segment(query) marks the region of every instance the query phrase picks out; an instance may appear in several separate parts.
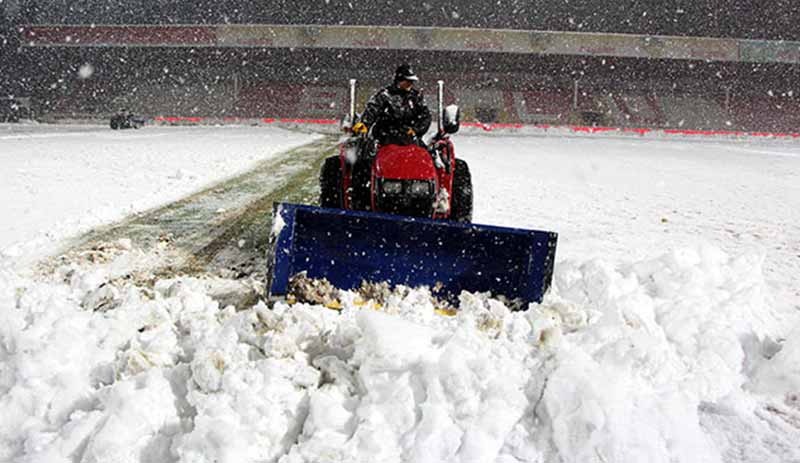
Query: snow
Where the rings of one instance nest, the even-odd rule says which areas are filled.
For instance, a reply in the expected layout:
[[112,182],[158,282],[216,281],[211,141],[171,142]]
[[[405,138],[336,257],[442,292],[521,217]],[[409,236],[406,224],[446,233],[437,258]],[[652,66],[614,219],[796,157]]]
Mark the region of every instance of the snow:
[[[10,257],[0,262],[0,461],[163,462],[319,461],[542,462],[780,462],[800,460],[800,319],[797,273],[800,158],[793,143],[689,142],[681,140],[577,139],[558,137],[457,137],[457,152],[469,161],[475,183],[476,222],[558,230],[559,248],[553,287],[543,302],[517,313],[485,294],[463,293],[456,316],[437,315],[426,288],[397,292],[379,308],[346,294],[341,312],[307,304],[223,308],[212,296],[209,279],[182,277],[158,280],[152,289],[119,278],[142,253],[128,242],[112,243],[116,258],[106,263],[67,262],[51,279],[21,274]],[[239,132],[204,129],[219,138],[206,140],[209,153]]]
[[0,216],[10,218],[0,230],[0,253],[29,260],[51,250],[63,238],[153,207],[176,200],[190,193],[246,170],[257,162],[268,159],[276,154],[312,141],[316,136],[272,128],[151,128],[135,131],[112,131],[104,127],[53,127],[0,125],[0,164],[3,168],[0,196],[15,199],[0,203]]
[[800,172],[800,156],[797,142],[696,141],[674,137],[670,140],[592,137],[459,137],[456,152],[469,161],[475,187],[475,222],[552,230],[559,232],[558,256],[562,259],[585,259],[596,258],[632,261],[644,260],[663,250],[690,247],[700,243],[717,247],[732,255],[754,252],[765,256],[765,277],[793,290],[795,301],[800,294]]

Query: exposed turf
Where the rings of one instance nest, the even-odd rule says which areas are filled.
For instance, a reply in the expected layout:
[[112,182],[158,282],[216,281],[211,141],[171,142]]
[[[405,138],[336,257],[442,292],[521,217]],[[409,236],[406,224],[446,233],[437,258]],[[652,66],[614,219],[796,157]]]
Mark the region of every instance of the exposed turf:
[[131,216],[120,222],[93,230],[81,236],[69,245],[67,251],[79,251],[128,237],[137,248],[147,250],[166,242],[170,250],[168,262],[163,262],[162,273],[191,274],[212,272],[230,277],[256,276],[263,273],[269,236],[273,203],[282,201],[315,205],[318,197],[318,173],[324,158],[336,152],[336,139],[328,137],[295,149],[263,162],[248,172],[227,180],[173,203]]

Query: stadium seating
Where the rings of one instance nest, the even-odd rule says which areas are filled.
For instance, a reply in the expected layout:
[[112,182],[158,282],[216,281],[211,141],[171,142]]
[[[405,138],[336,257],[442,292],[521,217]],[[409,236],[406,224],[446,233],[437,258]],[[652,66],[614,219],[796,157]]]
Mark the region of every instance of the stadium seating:
[[718,101],[713,98],[698,96],[676,96],[670,95],[659,98],[665,117],[665,126],[672,128],[689,128],[701,130],[718,130],[739,128],[732,125],[729,113],[723,108],[724,101]]
[[555,124],[559,122],[566,123],[569,115],[572,112],[573,100],[572,90],[563,88],[552,88],[550,89],[542,89],[528,90],[520,92],[512,92],[513,100],[519,117],[519,121],[507,121],[510,122],[539,123]]
[[731,116],[736,125],[754,131],[777,132],[800,132],[800,98],[785,96],[753,95],[737,95],[732,99],[731,108]]
[[240,117],[337,118],[346,110],[347,100],[347,88],[343,85],[309,85],[275,82],[266,82],[245,86],[240,92],[235,104],[233,113]]

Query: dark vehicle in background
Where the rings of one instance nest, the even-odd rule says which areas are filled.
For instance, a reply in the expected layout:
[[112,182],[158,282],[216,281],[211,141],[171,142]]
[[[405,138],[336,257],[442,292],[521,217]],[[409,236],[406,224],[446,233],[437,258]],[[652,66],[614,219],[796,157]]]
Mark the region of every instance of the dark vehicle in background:
[[15,97],[0,97],[0,122],[9,122],[13,123],[18,122],[21,120],[28,120],[33,119],[31,107],[31,99],[27,97]]
[[136,116],[131,112],[126,110],[122,110],[111,116],[110,128],[114,130],[123,129],[138,129],[144,126],[145,120],[141,116]]

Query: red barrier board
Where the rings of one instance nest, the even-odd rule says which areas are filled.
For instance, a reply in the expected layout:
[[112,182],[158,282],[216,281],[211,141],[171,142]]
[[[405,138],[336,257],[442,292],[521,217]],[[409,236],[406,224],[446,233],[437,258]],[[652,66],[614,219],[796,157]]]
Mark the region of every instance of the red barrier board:
[[[485,131],[490,132],[497,130],[515,130],[529,128],[544,130],[564,128],[576,133],[599,134],[615,132],[622,133],[633,133],[642,136],[652,133],[662,133],[668,135],[693,136],[702,136],[713,137],[717,136],[730,137],[791,138],[800,138],[800,133],[745,132],[741,131],[678,129],[626,128],[614,127],[572,126],[556,126],[544,124],[532,125],[517,123],[499,123],[461,122],[462,127],[470,127],[479,128]],[[221,121],[231,123],[251,123],[257,121],[264,124],[272,124],[276,123],[291,124],[332,125],[339,124],[337,119],[277,118],[268,117],[257,119],[230,117],[223,117]],[[156,122],[177,124],[181,123],[200,124],[206,122],[215,122],[215,118],[176,116],[157,116],[152,119]]]

